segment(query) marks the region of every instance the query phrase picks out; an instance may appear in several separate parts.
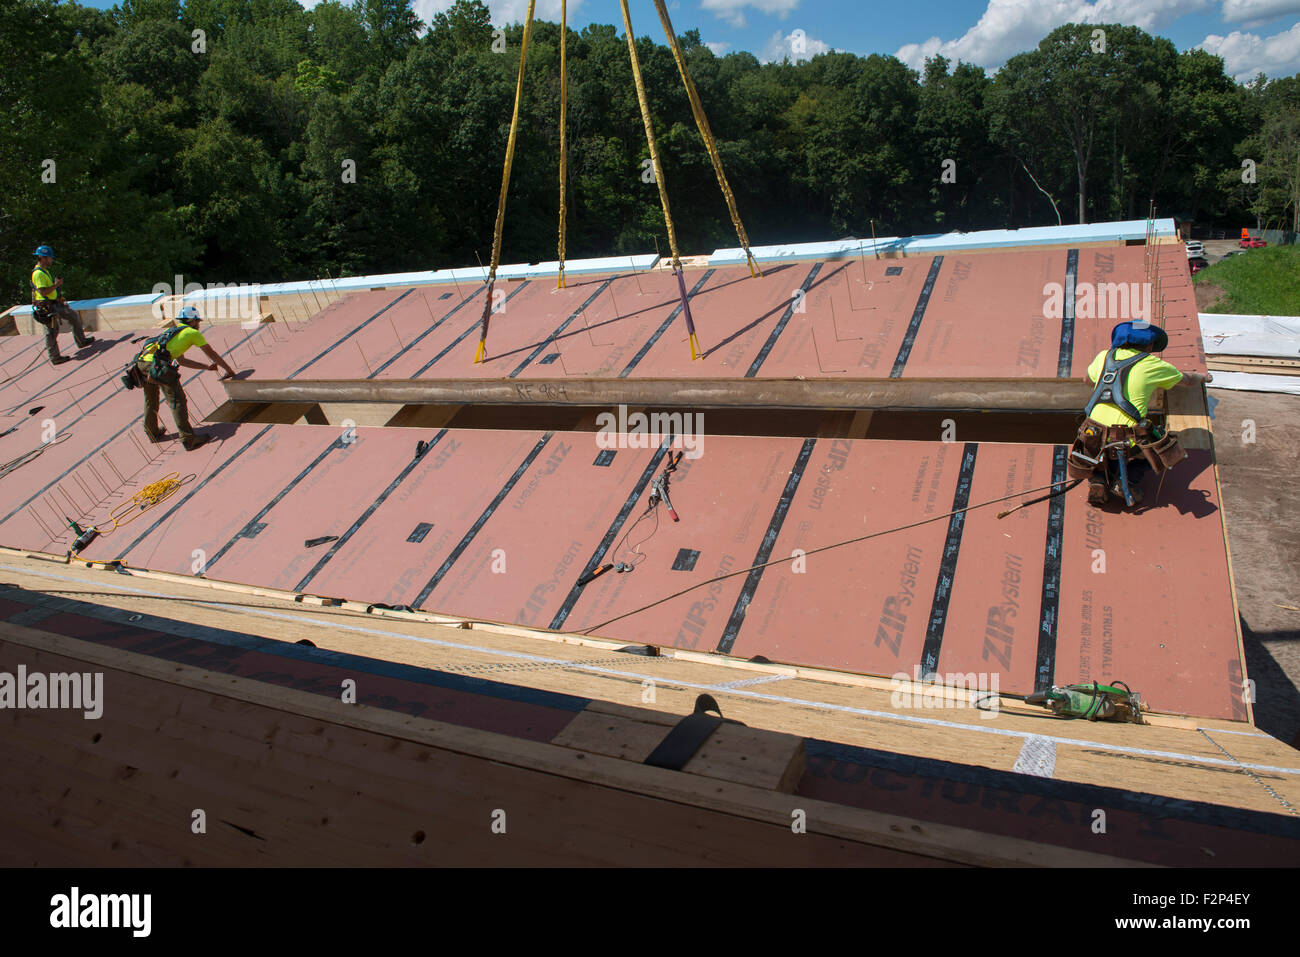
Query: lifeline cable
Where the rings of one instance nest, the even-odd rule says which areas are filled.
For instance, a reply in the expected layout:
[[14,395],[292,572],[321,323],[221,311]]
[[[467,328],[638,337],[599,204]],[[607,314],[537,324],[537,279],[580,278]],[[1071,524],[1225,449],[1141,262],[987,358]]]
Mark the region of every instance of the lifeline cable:
[[0,465],[0,478],[3,478],[12,472],[36,459],[49,447],[60,444],[73,434],[69,432],[59,434],[56,438],[22,454],[14,459]]
[[39,353],[22,369],[17,373],[0,380],[0,385],[14,381],[24,375],[38,363],[45,355]]
[[[694,590],[738,575],[747,574],[752,571],[832,549],[853,544],[949,518],[954,515],[1008,500],[1030,492],[1044,491],[1067,483],[1063,482],[1054,482],[1038,488],[1023,491],[978,503],[918,521],[807,550],[800,553],[723,574],[692,585],[677,592],[583,630],[580,634],[589,634],[593,631],[677,598]],[[1077,480],[1068,480],[1077,485]]]

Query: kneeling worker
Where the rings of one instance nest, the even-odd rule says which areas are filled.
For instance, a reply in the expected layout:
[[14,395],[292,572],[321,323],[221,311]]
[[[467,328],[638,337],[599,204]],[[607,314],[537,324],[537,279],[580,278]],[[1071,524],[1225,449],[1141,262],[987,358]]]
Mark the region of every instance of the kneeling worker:
[[[160,391],[171,408],[179,434],[187,451],[198,448],[210,441],[210,436],[197,436],[190,425],[185,393],[180,380],[179,366],[215,372],[219,367],[225,370],[224,378],[232,377],[236,373],[206,341],[199,330],[200,317],[195,307],[186,307],[177,318],[179,325],[149,342],[137,358],[138,380],[144,391],[144,430],[152,442],[158,443],[164,435],[157,418]],[[212,362],[204,364],[185,358],[183,353],[197,345]]]
[[1134,506],[1142,502],[1142,493],[1138,487],[1149,466],[1159,474],[1187,457],[1173,434],[1164,432],[1146,418],[1151,398],[1157,389],[1171,389],[1184,379],[1209,382],[1212,377],[1183,372],[1154,355],[1168,347],[1168,337],[1162,328],[1143,322],[1123,322],[1113,328],[1111,348],[1098,354],[1088,368],[1088,379],[1096,384],[1068,459],[1070,477],[1089,480],[1088,502],[1093,505],[1105,504],[1112,494],[1124,501],[1125,485]]

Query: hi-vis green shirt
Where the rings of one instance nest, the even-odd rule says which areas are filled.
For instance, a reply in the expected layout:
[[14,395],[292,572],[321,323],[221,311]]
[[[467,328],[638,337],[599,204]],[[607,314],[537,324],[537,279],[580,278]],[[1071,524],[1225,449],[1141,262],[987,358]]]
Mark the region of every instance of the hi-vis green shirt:
[[[184,327],[171,338],[167,345],[167,350],[173,358],[179,358],[190,348],[196,346],[207,346],[206,340],[199,331],[190,327]],[[144,359],[151,359],[157,347],[151,345],[140,355]]]
[[[1154,355],[1149,354],[1130,369],[1127,382],[1126,397],[1145,418],[1150,399],[1156,389],[1173,387],[1181,381],[1182,373],[1173,366]],[[1090,414],[1093,420],[1107,426],[1135,426],[1135,420],[1115,406],[1108,403],[1098,403]],[[1107,352],[1103,351],[1093,360],[1088,370],[1088,378],[1095,384],[1103,369]],[[1121,348],[1115,352],[1119,360],[1127,359],[1139,354],[1137,349]]]
[[51,295],[41,294],[40,289],[44,287],[53,287],[56,282],[44,267],[38,266],[33,270],[31,281],[34,288],[34,298],[38,301],[52,301],[59,298],[59,293],[56,288]]

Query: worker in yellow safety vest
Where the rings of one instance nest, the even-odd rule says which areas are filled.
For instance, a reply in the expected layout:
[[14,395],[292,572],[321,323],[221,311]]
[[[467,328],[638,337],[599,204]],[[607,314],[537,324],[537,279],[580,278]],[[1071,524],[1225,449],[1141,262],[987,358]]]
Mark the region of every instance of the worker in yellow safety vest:
[[[209,436],[195,435],[189,420],[187,402],[179,372],[179,366],[209,371],[224,370],[223,379],[235,376],[234,370],[207,342],[199,330],[201,319],[197,310],[191,306],[179,313],[177,326],[147,342],[128,371],[129,379],[144,391],[144,414],[143,427],[150,441],[156,443],[162,440],[164,434],[158,422],[159,396],[164,397],[172,411],[180,438],[186,451],[197,449],[211,440]],[[207,364],[185,358],[185,352],[197,345],[212,362]]]
[[1141,481],[1149,467],[1159,474],[1187,457],[1174,434],[1166,432],[1147,418],[1151,399],[1157,389],[1171,389],[1184,380],[1210,382],[1212,376],[1181,371],[1156,355],[1168,346],[1168,335],[1159,327],[1146,322],[1124,322],[1113,327],[1111,348],[1098,354],[1088,368],[1088,379],[1096,384],[1068,459],[1068,470],[1072,478],[1089,480],[1088,502],[1095,506],[1104,505],[1112,495],[1134,505],[1142,503]]
[[62,296],[61,289],[63,282],[61,277],[55,278],[51,271],[54,261],[54,253],[49,245],[41,245],[34,252],[37,262],[30,279],[33,298],[33,314],[36,321],[45,326],[45,336],[47,351],[51,363],[56,365],[70,360],[60,354],[57,342],[57,336],[60,320],[66,320],[71,327],[77,347],[84,347],[94,342],[94,338],[85,334],[81,319]]

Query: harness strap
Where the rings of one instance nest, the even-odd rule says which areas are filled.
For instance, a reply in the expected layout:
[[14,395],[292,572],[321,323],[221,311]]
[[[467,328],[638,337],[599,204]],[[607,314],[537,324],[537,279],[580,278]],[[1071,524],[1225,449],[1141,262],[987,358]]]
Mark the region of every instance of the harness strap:
[[[187,326],[179,325],[164,333],[148,340],[137,355],[132,364],[148,361],[148,375],[156,381],[165,381],[176,368],[175,360],[166,349],[170,341]],[[145,357],[152,347],[153,351],[151,357]]]
[[1098,403],[1107,403],[1115,406],[1137,422],[1144,417],[1128,398],[1127,387],[1130,370],[1148,354],[1140,352],[1136,355],[1123,360],[1117,359],[1117,349],[1113,348],[1107,352],[1103,369],[1092,395],[1084,411],[1090,418],[1094,408]]

